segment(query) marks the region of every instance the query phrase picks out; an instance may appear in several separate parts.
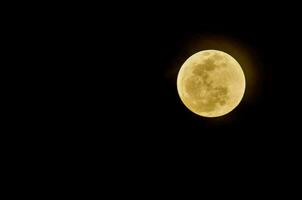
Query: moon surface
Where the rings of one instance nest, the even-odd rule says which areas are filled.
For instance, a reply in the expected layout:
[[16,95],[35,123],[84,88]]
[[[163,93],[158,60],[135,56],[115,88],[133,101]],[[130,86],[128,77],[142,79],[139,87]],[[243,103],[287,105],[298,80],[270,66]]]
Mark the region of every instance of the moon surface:
[[245,77],[242,69],[239,63],[231,56],[224,52],[216,50],[205,50],[197,53],[188,58],[182,66],[178,74],[177,81],[177,88],[179,96],[186,107],[194,113],[204,117],[218,117],[228,113],[238,106],[243,97],[245,89]]

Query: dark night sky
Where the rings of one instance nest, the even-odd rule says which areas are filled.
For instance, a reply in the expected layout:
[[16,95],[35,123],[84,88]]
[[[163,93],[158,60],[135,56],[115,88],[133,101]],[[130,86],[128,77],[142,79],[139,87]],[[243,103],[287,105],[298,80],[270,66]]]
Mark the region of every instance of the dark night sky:
[[[77,30],[77,34],[66,35],[66,37],[74,46],[76,53],[70,55],[72,59],[76,59],[76,68],[70,67],[75,75],[70,77],[76,81],[70,85],[78,96],[81,106],[71,112],[76,116],[81,115],[80,119],[84,118],[84,122],[76,123],[75,126],[87,131],[93,132],[92,138],[106,138],[111,142],[125,145],[129,144],[143,148],[152,149],[154,145],[159,149],[168,149],[199,148],[201,144],[221,150],[229,145],[256,151],[254,145],[263,148],[267,148],[266,143],[274,137],[269,130],[272,124],[273,112],[272,94],[273,68],[277,64],[274,60],[276,54],[275,31],[279,28],[274,26],[268,21],[254,18],[243,21],[236,18],[222,18],[218,16],[208,19],[203,16],[192,16],[182,17],[174,13],[169,15],[163,13],[154,15],[139,12],[136,16],[131,15],[109,20],[97,14],[87,17],[91,21],[87,20],[70,25]],[[176,78],[178,69],[189,56],[198,51],[203,50],[199,43],[204,37],[224,38],[239,54],[242,48],[250,59],[252,68],[256,72],[251,80],[247,80],[248,84],[255,84],[256,86],[250,88],[249,96],[245,97],[240,106],[228,115],[215,119],[202,118],[192,113],[184,107],[178,96],[176,88]],[[216,41],[215,48],[224,50]],[[77,37],[82,37],[79,41]]]
[[[242,12],[231,15],[222,14],[213,16],[210,12],[193,12],[181,7],[176,10],[157,7],[148,7],[150,10],[134,9],[132,13],[128,10],[114,11],[114,17],[91,6],[87,9],[62,11],[58,18],[49,18],[40,23],[44,25],[33,35],[48,43],[49,53],[45,54],[41,50],[41,60],[50,64],[41,79],[48,79],[48,87],[55,95],[46,94],[46,98],[50,103],[48,108],[52,114],[45,127],[52,129],[56,134],[50,137],[63,145],[73,145],[69,149],[80,152],[86,149],[93,154],[106,151],[108,155],[128,155],[134,159],[152,157],[161,159],[183,157],[234,154],[241,158],[245,155],[255,156],[270,149],[270,142],[277,136],[271,130],[274,121],[273,78],[273,69],[281,65],[275,58],[281,55],[277,49],[284,44],[278,39],[284,33],[282,23],[275,25],[273,16],[259,13],[258,15]],[[229,53],[234,56],[245,54],[249,57],[249,64],[245,64],[244,57],[238,60],[242,66],[247,65],[255,72],[247,81],[247,94],[240,105],[229,114],[218,118],[204,118],[191,113],[182,103],[177,93],[176,84],[177,72],[185,60],[194,53],[208,48],[219,49],[227,52],[226,46],[232,47]],[[206,38],[211,38],[213,43],[205,45],[201,42]],[[220,43],[221,38],[229,44]]]
[[[100,154],[112,161],[114,169],[120,170],[117,166],[123,166],[127,163],[156,168],[160,165],[170,173],[169,167],[190,165],[194,168],[201,165],[220,170],[218,166],[233,165],[242,166],[241,169],[233,168],[233,170],[248,170],[243,166],[248,166],[256,169],[259,163],[269,162],[274,151],[273,144],[277,136],[271,129],[274,123],[273,76],[273,69],[280,65],[274,58],[279,55],[278,48],[281,44],[275,42],[282,34],[276,34],[282,25],[275,26],[270,19],[253,16],[249,14],[231,17],[219,16],[207,18],[207,14],[180,15],[178,11],[173,13],[167,12],[158,13],[154,11],[150,12],[137,11],[134,15],[121,14],[120,17],[110,18],[99,13],[91,14],[71,25],[71,30],[76,30],[76,34],[71,31],[66,36],[67,44],[71,46],[75,52],[70,54],[70,60],[75,61],[75,66],[70,65],[68,88],[64,91],[70,92],[72,98],[66,102],[68,116],[72,115],[72,120],[67,120],[68,124],[75,132],[68,134],[67,140],[69,144],[73,144],[77,152],[89,151],[92,159]],[[243,49],[250,59],[249,67],[253,68],[254,76],[246,82],[253,85],[247,93],[239,107],[229,114],[216,119],[202,118],[192,113],[183,105],[178,96],[176,86],[176,78],[178,70],[185,60],[194,53],[203,49],[203,45],[198,43],[206,37],[216,38],[224,38],[239,56]],[[214,42],[217,49],[223,50],[224,43]],[[140,166],[132,169],[141,170]],[[239,61],[242,66],[246,64]],[[62,124],[67,123],[63,119]]]
[[[9,100],[12,105],[2,104],[9,112],[1,124],[8,125],[8,130],[2,135],[12,137],[10,141],[4,139],[4,157],[9,157],[4,167],[13,169],[4,171],[10,177],[7,185],[17,191],[15,185],[37,195],[41,192],[46,195],[64,192],[69,196],[83,192],[86,198],[96,190],[98,195],[123,196],[154,195],[158,198],[157,192],[166,192],[170,196],[182,192],[186,186],[204,197],[204,191],[210,191],[212,196],[218,194],[226,196],[230,191],[235,194],[257,195],[255,191],[268,191],[270,196],[279,193],[271,182],[279,183],[283,175],[297,179],[297,174],[290,175],[293,168],[298,166],[300,147],[300,127],[294,131],[294,125],[300,126],[299,107],[300,83],[301,53],[300,10],[288,9],[285,2],[279,7],[277,1],[268,4],[243,1],[238,3],[199,0],[199,4],[185,1],[182,5],[176,1],[170,3],[115,1],[43,3],[14,3],[13,9],[4,14],[4,20],[9,26],[2,29],[11,37],[3,36],[3,41],[9,43],[9,47],[4,47],[4,59],[8,53],[8,68],[3,61],[3,67],[12,71],[11,75],[4,73],[3,90],[9,90],[9,94],[2,94],[3,98]],[[228,114],[217,118],[207,118],[196,115],[187,109],[178,96],[176,81],[178,71],[187,58],[199,51],[207,49],[222,50],[234,57],[241,65],[245,74],[247,87],[243,99],[237,108]],[[287,185],[296,181],[284,181]],[[193,192],[186,192],[186,198]],[[287,165],[291,170],[284,170]],[[270,192],[269,187],[275,188]]]
[[[175,172],[183,167],[189,174],[191,169],[200,170],[201,166],[222,174],[232,176],[227,166],[238,172],[242,170],[250,177],[257,175],[256,169],[262,170],[265,162],[269,162],[276,150],[274,141],[281,137],[272,128],[279,122],[274,119],[281,117],[275,114],[276,101],[273,95],[273,73],[285,65],[281,58],[287,56],[280,49],[286,48],[293,32],[286,23],[279,19],[272,10],[268,13],[262,6],[242,5],[243,11],[236,6],[229,10],[223,5],[214,7],[191,4],[192,8],[180,6],[176,9],[171,6],[141,4],[132,7],[128,2],[125,8],[120,4],[107,7],[99,5],[95,6],[69,5],[65,7],[61,6],[51,11],[44,18],[33,16],[37,22],[30,24],[33,20],[25,21],[26,26],[22,30],[28,46],[32,45],[28,38],[34,38],[37,43],[34,47],[34,63],[38,67],[28,72],[41,81],[31,83],[39,92],[33,91],[37,97],[31,102],[38,106],[36,128],[40,133],[47,129],[51,133],[35,135],[32,140],[44,147],[49,143],[48,153],[56,159],[61,159],[62,163],[67,162],[99,169],[105,166],[117,176],[132,176],[131,174],[141,170],[145,176],[162,178],[159,174],[168,174],[176,179]],[[217,118],[203,118],[189,111],[182,103],[177,93],[176,82],[178,70],[187,58],[197,52],[209,48],[222,50],[235,57],[246,71],[247,85],[246,94],[238,107],[227,115]],[[31,25],[35,31],[31,32]]]

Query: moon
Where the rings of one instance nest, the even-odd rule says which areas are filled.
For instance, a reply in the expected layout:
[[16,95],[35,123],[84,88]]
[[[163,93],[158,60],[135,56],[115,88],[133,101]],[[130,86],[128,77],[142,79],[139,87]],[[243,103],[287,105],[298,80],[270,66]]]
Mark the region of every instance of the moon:
[[225,115],[229,113],[237,107],[242,99],[245,91],[245,78],[244,73],[239,63],[231,56],[223,51],[213,50],[205,50],[196,53],[187,59],[181,67],[177,77],[177,89],[181,100],[187,108],[198,115],[205,117],[217,117]]

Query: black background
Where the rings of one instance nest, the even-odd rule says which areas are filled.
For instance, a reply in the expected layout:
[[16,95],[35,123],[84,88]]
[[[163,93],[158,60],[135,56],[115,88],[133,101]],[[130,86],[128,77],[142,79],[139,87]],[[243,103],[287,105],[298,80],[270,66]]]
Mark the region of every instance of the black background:
[[[293,170],[284,170],[288,165],[291,169],[299,159],[295,155],[299,151],[299,128],[295,130],[295,125],[299,126],[299,115],[300,51],[299,11],[284,5],[258,3],[202,2],[198,3],[154,3],[120,2],[85,4],[81,2],[42,5],[23,3],[31,9],[26,9],[20,4],[16,5],[22,12],[17,15],[6,15],[7,19],[14,18],[14,23],[10,23],[10,46],[5,52],[16,52],[10,59],[10,68],[13,72],[6,85],[12,86],[10,98],[12,105],[7,120],[14,119],[9,123],[12,141],[6,152],[12,161],[11,168],[28,184],[28,180],[33,180],[45,189],[44,180],[60,190],[69,192],[68,188],[86,187],[90,190],[108,191],[113,195],[122,195],[143,193],[148,195],[162,190],[174,194],[173,189],[187,186],[196,191],[212,189],[216,195],[221,188],[231,187],[231,191],[253,194],[257,191],[267,191],[272,182],[276,183]],[[211,48],[225,51],[236,58],[245,71],[247,87],[244,98],[237,108],[227,115],[217,118],[203,118],[189,111],[182,103],[177,92],[176,81],[178,70],[187,58],[198,51]],[[211,42],[206,45],[202,42],[210,38]],[[248,59],[244,59],[239,55],[246,55]]]
[[[58,135],[62,140],[62,146],[66,145],[76,152],[87,152],[91,155],[105,157],[112,161],[112,167],[139,165],[143,168],[164,169],[168,175],[171,167],[189,166],[193,168],[201,165],[221,171],[221,165],[239,165],[243,167],[235,170],[246,170],[251,167],[255,170],[250,176],[256,175],[256,170],[261,168],[273,158],[276,151],[275,142],[279,136],[272,128],[274,123],[273,70],[281,63],[274,58],[279,57],[278,50],[283,44],[279,37],[284,33],[282,24],[275,24],[274,17],[260,12],[257,6],[258,14],[232,11],[215,15],[209,11],[188,10],[188,8],[178,8],[178,10],[158,6],[145,9],[141,8],[117,11],[112,15],[94,10],[67,16],[60,24],[61,28],[55,29],[59,44],[53,51],[60,50],[63,62],[58,61],[58,74],[62,73],[64,89],[60,88],[63,98],[58,101],[61,110],[57,113],[60,124],[65,132],[63,136]],[[234,40],[247,50],[246,52],[254,62],[257,85],[251,95],[245,99],[240,106],[228,115],[215,119],[202,118],[192,113],[183,105],[178,96],[176,86],[176,78],[178,69],[187,58],[194,53],[201,50],[196,43],[205,36],[214,36],[226,38],[231,44]]]
[[[115,149],[123,151],[133,148],[135,152],[175,152],[188,151],[192,153],[202,153],[204,148],[222,152],[235,148],[237,153],[260,152],[269,147],[269,142],[276,137],[270,130],[274,119],[273,80],[273,69],[281,64],[274,59],[278,56],[278,48],[282,45],[282,40],[278,39],[283,33],[283,27],[280,23],[276,25],[273,16],[262,13],[260,9],[257,15],[240,11],[236,12],[230,10],[229,14],[217,10],[217,14],[207,11],[197,12],[186,7],[175,9],[163,7],[157,5],[146,8],[142,7],[108,12],[99,11],[90,7],[79,10],[63,9],[58,18],[51,18],[46,21],[45,31],[47,38],[42,38],[50,43],[50,70],[58,80],[51,79],[55,87],[54,108],[56,112],[54,116],[54,124],[59,123],[71,138],[66,138],[86,141],[85,145],[98,142],[115,145]],[[176,79],[179,68],[186,59],[194,53],[201,50],[198,44],[202,37],[224,37],[231,45],[234,40],[254,62],[253,68],[257,71],[255,80],[246,81],[257,81],[257,86],[253,88],[252,96],[246,97],[239,107],[228,115],[215,119],[211,119],[200,117],[192,113],[183,105],[178,96],[176,86]],[[219,48],[219,44],[214,47]]]
[[[198,174],[200,169],[206,174],[214,170],[215,174],[231,178],[232,174],[242,174],[246,177],[255,178],[261,173],[270,173],[270,169],[267,165],[276,157],[281,145],[277,141],[281,135],[275,131],[277,120],[281,116],[275,114],[275,99],[273,95],[273,74],[285,64],[281,60],[287,54],[279,50],[286,48],[293,42],[290,38],[296,34],[288,23],[279,17],[280,13],[273,9],[268,9],[260,5],[220,5],[193,4],[175,5],[149,4],[85,5],[75,4],[56,6],[54,10],[46,7],[33,14],[31,19],[24,19],[23,35],[32,51],[34,69],[30,73],[35,79],[32,92],[36,97],[31,103],[38,107],[33,120],[35,130],[44,134],[33,135],[32,140],[43,148],[48,147],[47,157],[51,156],[57,161],[95,169],[107,167],[106,173],[116,176],[130,176],[136,174],[162,179],[167,176],[176,179],[175,173],[180,170],[189,174],[193,171]],[[252,61],[256,77],[246,82],[257,81],[249,94],[236,109],[229,114],[218,118],[203,118],[189,111],[183,104],[178,95],[176,85],[177,72],[185,60],[194,53],[203,50],[199,44],[204,37],[223,38],[232,45],[232,41],[243,48]],[[72,171],[72,167],[65,168],[67,174]],[[225,50],[216,42],[215,48]]]
[[[252,17],[248,14],[232,17],[214,15],[208,12],[198,13],[188,11],[184,8],[185,12],[180,14],[182,10],[173,11],[165,10],[159,11],[155,10],[147,11],[140,9],[135,9],[131,15],[123,12],[115,18],[95,12],[79,15],[75,18],[69,15],[64,23],[60,23],[63,31],[56,33],[60,40],[59,46],[62,58],[67,63],[60,63],[58,68],[64,67],[62,79],[66,79],[66,90],[62,91],[64,96],[69,93],[67,105],[76,116],[80,116],[85,113],[83,126],[94,132],[110,137],[110,132],[120,138],[138,143],[161,143],[165,146],[184,144],[189,147],[191,143],[200,142],[209,140],[213,142],[220,139],[239,144],[249,144],[264,141],[271,137],[270,128],[273,116],[273,104],[272,93],[273,70],[279,63],[274,58],[278,56],[277,47],[281,42],[277,42],[279,26],[274,26],[271,20],[265,20],[264,16]],[[211,36],[223,37],[231,43],[235,41],[244,48],[254,62],[253,66],[257,72],[255,79],[246,81],[257,81],[257,86],[253,88],[252,96],[247,97],[240,107],[228,115],[217,119],[209,119],[196,116],[185,108],[178,96],[176,88],[176,80],[177,72],[184,61],[192,54],[203,49],[199,49],[198,42],[204,37]]]

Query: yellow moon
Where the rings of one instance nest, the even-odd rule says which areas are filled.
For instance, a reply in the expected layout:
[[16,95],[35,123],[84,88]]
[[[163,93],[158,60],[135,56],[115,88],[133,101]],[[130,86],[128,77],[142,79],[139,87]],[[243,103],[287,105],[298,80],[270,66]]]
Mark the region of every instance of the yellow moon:
[[177,81],[177,88],[179,96],[186,107],[194,113],[206,117],[218,117],[228,113],[238,106],[243,97],[245,89],[245,77],[242,69],[239,63],[231,56],[224,52],[216,50],[205,50],[197,53],[188,58],[182,66],[178,74]]

